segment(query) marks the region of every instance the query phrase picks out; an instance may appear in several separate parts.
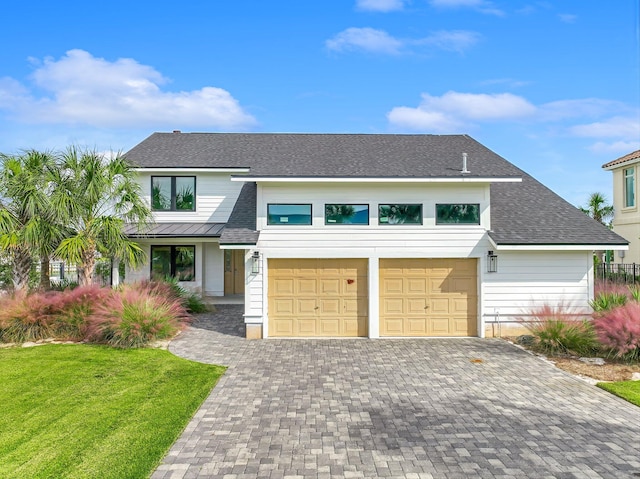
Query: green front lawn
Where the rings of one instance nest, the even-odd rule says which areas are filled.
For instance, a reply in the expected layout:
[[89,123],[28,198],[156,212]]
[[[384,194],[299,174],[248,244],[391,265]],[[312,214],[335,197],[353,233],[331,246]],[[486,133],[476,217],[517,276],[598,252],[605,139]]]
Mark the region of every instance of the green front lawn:
[[100,346],[78,345],[49,345],[30,348],[0,349],[0,478],[146,478],[154,470],[224,371],[224,367],[201,364],[178,358],[167,351],[152,349],[123,350]]
[[640,407],[640,381],[622,381],[624,382],[600,383],[597,384],[599,387],[628,401]]

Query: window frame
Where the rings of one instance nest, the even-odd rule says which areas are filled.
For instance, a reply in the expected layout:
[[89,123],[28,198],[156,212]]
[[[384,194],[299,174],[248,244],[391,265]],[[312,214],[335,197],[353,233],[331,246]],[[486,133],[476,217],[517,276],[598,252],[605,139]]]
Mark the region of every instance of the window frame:
[[[623,202],[624,208],[636,208],[635,179],[635,167],[631,166],[633,167],[627,168],[623,168]],[[628,202],[629,198],[629,190],[631,194],[631,202]],[[629,179],[631,183],[631,190],[629,187]]]
[[[467,226],[479,226],[481,223],[481,214],[480,203],[436,203],[435,208],[435,225],[444,225]],[[465,205],[477,206],[478,216],[477,222],[469,223],[471,222],[443,222],[439,221],[438,207],[443,206],[462,206]]]
[[170,248],[170,256],[169,263],[170,275],[172,278],[176,278],[176,268],[177,248],[191,248],[193,251],[193,270],[194,268],[192,279],[183,279],[177,281],[184,282],[196,282],[196,246],[187,244],[155,244],[150,246],[150,259],[149,263],[150,267],[150,279],[154,281],[153,270],[153,252],[154,248]]
[[[195,212],[196,210],[197,194],[196,196],[197,181],[195,175],[151,175],[151,185],[150,196],[151,210],[155,212]],[[170,180],[171,197],[170,199],[171,203],[169,209],[158,209],[154,207],[153,196],[154,178],[169,178]],[[177,189],[176,184],[178,178],[189,178],[193,179],[193,209],[178,209],[176,200],[177,196]]]
[[[324,203],[324,224],[330,226],[366,226],[370,225],[370,204],[366,203]],[[327,206],[350,206],[357,207],[361,206],[366,207],[367,214],[366,217],[366,223],[349,223],[329,222],[327,219]]]
[[[383,226],[409,226],[424,225],[424,207],[423,203],[378,203],[378,225]],[[419,222],[403,223],[399,223],[381,222],[381,207],[388,206],[390,206],[388,207],[399,206],[419,206],[420,210],[420,215]]]
[[[266,217],[267,225],[272,226],[311,226],[313,223],[313,205],[310,203],[267,203]],[[309,206],[309,222],[305,223],[271,222],[270,216],[272,216],[269,211],[271,206]],[[278,216],[284,216],[283,214]]]

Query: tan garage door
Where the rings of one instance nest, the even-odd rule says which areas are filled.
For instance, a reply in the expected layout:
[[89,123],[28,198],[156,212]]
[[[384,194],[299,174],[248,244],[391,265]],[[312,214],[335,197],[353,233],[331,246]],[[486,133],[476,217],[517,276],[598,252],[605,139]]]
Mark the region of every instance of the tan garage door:
[[477,336],[477,263],[475,259],[381,259],[379,267],[380,279],[380,336]]
[[273,337],[344,337],[367,336],[367,259],[268,259],[269,335]]

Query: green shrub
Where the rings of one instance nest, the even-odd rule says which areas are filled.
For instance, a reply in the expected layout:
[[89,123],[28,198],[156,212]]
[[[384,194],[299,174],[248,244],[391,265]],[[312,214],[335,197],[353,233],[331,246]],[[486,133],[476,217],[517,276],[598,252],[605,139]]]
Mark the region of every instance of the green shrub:
[[200,296],[183,288],[175,277],[167,277],[162,281],[170,287],[176,297],[180,299],[184,307],[191,313],[202,313],[207,311],[208,309],[206,305],[202,300]]
[[565,354],[592,355],[598,348],[597,338],[591,321],[585,318],[580,318],[563,307],[554,307],[547,305],[532,311],[531,315],[534,319],[524,323],[535,339],[534,347],[544,353],[549,354]]

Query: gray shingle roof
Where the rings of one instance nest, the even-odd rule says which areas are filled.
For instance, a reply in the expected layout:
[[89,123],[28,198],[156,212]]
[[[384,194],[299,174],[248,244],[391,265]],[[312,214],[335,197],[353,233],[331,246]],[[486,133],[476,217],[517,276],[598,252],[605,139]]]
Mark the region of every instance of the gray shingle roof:
[[249,182],[244,184],[230,216],[229,220],[222,233],[220,241],[221,244],[255,245],[258,241],[259,233],[256,229],[256,195],[257,187],[255,182]]
[[[466,135],[291,134],[155,133],[125,154],[131,163],[144,168],[250,168],[249,176],[436,178],[446,177],[523,178],[521,183],[491,183],[491,237],[497,244],[624,245],[626,240],[590,218],[514,165]],[[221,244],[255,244],[258,238],[255,219],[256,189],[255,182],[244,186],[221,238]],[[469,174],[462,175],[462,153],[467,153]]]
[[519,169],[467,135],[400,135],[378,134],[295,134],[155,133],[126,153],[126,158],[136,166],[174,168],[189,167],[216,168],[249,167],[251,176],[369,177],[462,177],[462,153],[468,153],[470,173],[464,177],[511,177],[520,175]]
[[126,225],[124,231],[127,236],[135,238],[170,238],[193,237],[220,237],[222,231],[225,225],[224,223],[155,223],[139,231],[135,225]]
[[626,245],[628,241],[588,216],[527,174],[522,171],[523,179],[522,183],[491,183],[491,221],[492,229],[488,234],[497,245],[530,245],[535,244],[558,245]]

